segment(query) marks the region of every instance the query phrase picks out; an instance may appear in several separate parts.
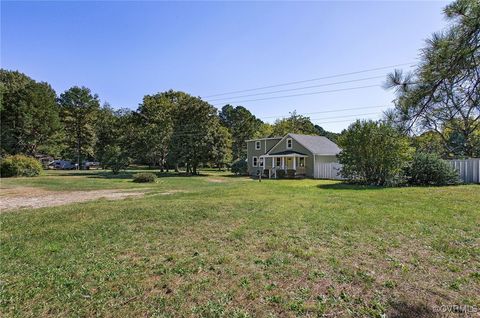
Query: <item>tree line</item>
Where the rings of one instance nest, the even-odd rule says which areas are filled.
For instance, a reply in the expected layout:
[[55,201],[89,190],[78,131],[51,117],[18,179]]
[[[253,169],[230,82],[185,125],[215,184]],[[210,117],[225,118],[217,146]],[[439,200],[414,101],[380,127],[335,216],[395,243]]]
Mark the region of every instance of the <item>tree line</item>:
[[245,107],[228,105],[219,110],[200,98],[183,92],[173,90],[145,96],[136,110],[124,108],[116,110],[107,103],[101,105],[99,97],[88,88],[75,86],[58,95],[48,83],[36,81],[26,75],[16,71],[0,70],[1,107],[0,112],[2,125],[1,140],[2,157],[9,154],[22,154],[33,156],[41,154],[71,160],[81,166],[84,161],[99,161],[106,167],[110,167],[116,172],[133,162],[159,168],[163,170],[173,169],[178,170],[179,166],[185,167],[187,173],[196,174],[199,165],[224,166],[236,160],[246,158],[246,139],[283,135],[289,132],[326,135],[334,139],[336,134],[328,132],[319,126],[312,123],[309,118],[292,112],[288,118],[278,120],[273,124],[266,123],[256,117]]

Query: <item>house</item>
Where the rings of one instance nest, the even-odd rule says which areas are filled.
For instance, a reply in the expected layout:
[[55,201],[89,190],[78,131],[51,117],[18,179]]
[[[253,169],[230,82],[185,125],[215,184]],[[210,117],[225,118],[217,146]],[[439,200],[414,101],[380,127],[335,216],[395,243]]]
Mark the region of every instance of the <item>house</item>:
[[294,134],[290,133],[283,137],[266,138],[247,140],[247,151],[248,171],[251,176],[257,176],[261,173],[264,177],[273,178],[277,178],[286,175],[290,177],[299,177],[320,178],[324,177],[321,172],[326,164],[332,165],[337,163],[337,155],[341,150],[336,144],[325,137],[308,135]]

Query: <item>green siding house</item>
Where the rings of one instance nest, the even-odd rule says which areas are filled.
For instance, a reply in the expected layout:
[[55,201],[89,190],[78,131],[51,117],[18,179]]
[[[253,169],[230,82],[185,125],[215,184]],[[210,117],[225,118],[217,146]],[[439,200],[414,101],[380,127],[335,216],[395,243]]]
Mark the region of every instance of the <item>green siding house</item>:
[[326,137],[296,134],[288,134],[283,137],[267,138],[247,140],[247,151],[248,171],[250,175],[257,176],[260,174],[265,177],[272,178],[277,178],[279,174],[278,171],[282,170],[287,174],[292,174],[297,177],[322,178],[321,172],[326,164],[337,164],[337,155],[341,150],[337,145]]

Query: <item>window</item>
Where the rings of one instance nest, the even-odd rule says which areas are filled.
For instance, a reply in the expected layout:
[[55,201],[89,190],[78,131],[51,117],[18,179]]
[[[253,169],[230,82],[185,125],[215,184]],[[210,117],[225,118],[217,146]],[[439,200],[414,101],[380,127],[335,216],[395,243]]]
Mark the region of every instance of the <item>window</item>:
[[259,162],[259,167],[263,167],[264,165],[264,158],[262,157],[260,157]]
[[253,167],[257,167],[258,161],[258,159],[255,155],[252,159],[252,165]]
[[276,166],[279,167],[281,166],[281,159],[282,158],[278,157],[276,159]]
[[259,141],[255,141],[255,148],[256,150],[260,150],[261,148],[261,142]]
[[305,159],[304,157],[300,157],[299,160],[299,167],[305,167]]
[[292,147],[292,139],[290,138],[289,137],[286,141],[286,147],[287,149],[291,149]]

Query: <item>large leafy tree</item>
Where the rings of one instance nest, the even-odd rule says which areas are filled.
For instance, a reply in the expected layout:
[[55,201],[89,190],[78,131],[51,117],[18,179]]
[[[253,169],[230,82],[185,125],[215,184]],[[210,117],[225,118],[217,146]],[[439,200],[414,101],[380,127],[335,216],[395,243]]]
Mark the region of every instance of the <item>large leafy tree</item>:
[[348,180],[355,182],[374,185],[394,185],[399,182],[404,169],[407,165],[412,155],[412,150],[409,139],[394,128],[388,124],[382,122],[366,121],[360,121],[358,120],[341,133],[338,139],[339,146],[343,149],[338,156],[339,160],[342,165],[341,175]]
[[395,102],[395,111],[389,114],[389,119],[405,130],[416,133],[421,133],[427,131],[433,131],[442,139],[446,152],[453,156],[475,156],[480,154],[478,135],[480,127],[480,2],[476,0],[457,0],[444,9],[445,16],[451,23],[446,31],[434,34],[427,42],[421,53],[421,60],[415,71],[405,74],[399,69],[389,75],[386,86],[396,90],[398,97]]
[[219,147],[223,147],[224,142],[219,141],[222,137],[221,131],[219,130],[220,124],[216,109],[208,103],[198,98],[186,94],[180,98],[177,109],[176,107],[174,114],[173,119],[174,128],[171,139],[171,157],[178,163],[184,163],[187,169],[187,173],[197,174],[197,169],[200,164],[219,159],[213,157]]
[[262,121],[256,118],[249,110],[242,106],[233,107],[232,105],[225,105],[221,110],[219,114],[220,122],[226,127],[227,127],[232,137],[232,154],[234,159],[242,158],[246,158],[246,140],[254,138],[255,134],[260,128]]
[[144,96],[143,101],[137,112],[139,121],[139,127],[137,143],[137,148],[143,160],[154,166],[159,165],[163,171],[166,166],[171,143],[171,138],[173,131],[173,119],[174,111],[178,105],[179,100],[186,94],[179,92],[171,91]]
[[294,110],[289,117],[277,120],[273,126],[273,136],[283,136],[288,133],[292,133],[312,135],[317,135],[317,130],[312,122],[311,122],[309,117],[297,114]]
[[89,157],[93,157],[95,144],[97,139],[96,136],[95,126],[100,109],[100,105],[98,96],[91,93],[89,88],[75,86],[61,94],[58,101],[61,111],[61,119],[65,128],[65,139],[67,147],[67,154],[76,160],[80,168],[82,161]]
[[22,153],[32,155],[40,152],[55,155],[57,150],[55,146],[60,140],[61,125],[60,124],[55,92],[50,85],[44,82],[36,82],[24,74],[14,71],[0,70],[0,94],[1,98],[0,113],[0,118],[2,126],[1,135],[1,142],[2,152],[14,154]]

